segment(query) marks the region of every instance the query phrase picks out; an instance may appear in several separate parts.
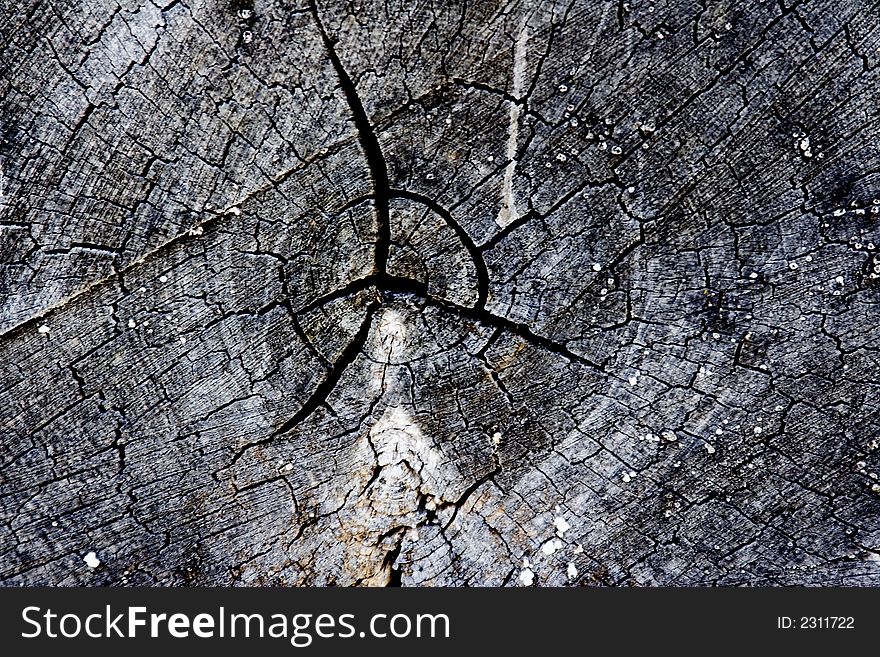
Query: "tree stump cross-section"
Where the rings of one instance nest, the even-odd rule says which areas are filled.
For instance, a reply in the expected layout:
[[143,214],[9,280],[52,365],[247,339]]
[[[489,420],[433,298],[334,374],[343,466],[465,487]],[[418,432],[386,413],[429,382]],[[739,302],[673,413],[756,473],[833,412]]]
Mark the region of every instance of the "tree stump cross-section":
[[880,119],[880,11],[866,0],[671,2],[635,1],[342,2],[264,0],[15,0],[0,7],[0,579],[6,585],[880,585],[880,315],[880,142],[872,128]]

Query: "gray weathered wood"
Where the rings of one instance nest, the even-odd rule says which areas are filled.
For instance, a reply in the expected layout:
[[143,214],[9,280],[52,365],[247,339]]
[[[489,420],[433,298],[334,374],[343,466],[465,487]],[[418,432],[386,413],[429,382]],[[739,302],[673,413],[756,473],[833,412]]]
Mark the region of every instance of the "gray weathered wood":
[[0,581],[6,584],[676,585],[801,584],[880,585],[880,347],[878,280],[880,273],[880,5],[866,0],[690,1],[284,2],[280,0],[1,0],[0,21]]

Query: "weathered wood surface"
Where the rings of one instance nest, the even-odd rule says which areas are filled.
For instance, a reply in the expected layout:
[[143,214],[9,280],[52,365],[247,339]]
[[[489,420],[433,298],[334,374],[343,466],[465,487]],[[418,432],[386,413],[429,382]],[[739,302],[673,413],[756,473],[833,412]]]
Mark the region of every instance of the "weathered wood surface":
[[1,0],[0,5],[0,388],[0,580],[6,584],[382,584],[425,585],[880,584],[880,465],[878,284],[880,228],[880,5],[864,0],[603,2],[283,2],[279,0]]

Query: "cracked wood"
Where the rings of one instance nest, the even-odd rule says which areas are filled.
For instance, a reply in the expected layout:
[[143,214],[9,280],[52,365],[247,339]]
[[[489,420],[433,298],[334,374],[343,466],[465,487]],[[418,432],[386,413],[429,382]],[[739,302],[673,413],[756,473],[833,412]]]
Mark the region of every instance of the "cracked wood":
[[880,144],[873,128],[880,119],[880,5],[863,0],[677,2],[345,2],[258,0],[25,0],[0,6],[0,442],[0,582],[18,584],[210,585],[880,585],[880,315]]

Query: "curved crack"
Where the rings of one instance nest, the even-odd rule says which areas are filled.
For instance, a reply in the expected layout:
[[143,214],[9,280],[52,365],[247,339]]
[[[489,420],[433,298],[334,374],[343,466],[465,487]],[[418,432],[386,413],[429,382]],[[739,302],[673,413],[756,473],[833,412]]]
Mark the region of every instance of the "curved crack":
[[394,189],[391,190],[392,198],[398,198],[407,199],[425,205],[439,216],[451,227],[470,256],[476,271],[477,283],[477,300],[474,308],[484,308],[488,298],[489,278],[487,266],[481,252],[465,229],[459,224],[445,208],[435,201],[418,193]]
[[[475,304],[475,308],[484,308],[487,301],[490,281],[487,266],[483,257],[481,247],[477,246],[469,234],[447,209],[434,200],[419,193],[393,188],[389,190],[389,199],[403,199],[410,200],[425,206],[444,220],[447,225],[455,232],[460,242],[470,256],[476,272],[477,284],[477,300]],[[348,202],[340,211],[346,211],[368,200],[376,200],[376,194],[371,194],[358,197]]]
[[253,448],[270,442],[277,436],[290,431],[313,414],[317,409],[325,404],[328,397],[336,387],[339,381],[346,370],[355,360],[366,342],[375,312],[380,304],[374,303],[368,306],[365,317],[355,335],[342,352],[337,360],[333,362],[325,377],[317,386],[310,396],[295,414],[264,439],[247,444],[237,451],[231,462],[230,466],[234,465],[247,451]]

